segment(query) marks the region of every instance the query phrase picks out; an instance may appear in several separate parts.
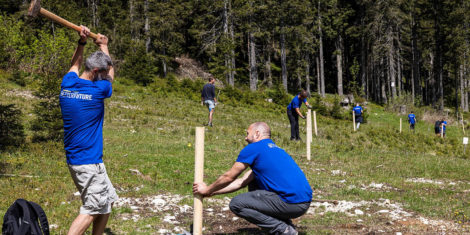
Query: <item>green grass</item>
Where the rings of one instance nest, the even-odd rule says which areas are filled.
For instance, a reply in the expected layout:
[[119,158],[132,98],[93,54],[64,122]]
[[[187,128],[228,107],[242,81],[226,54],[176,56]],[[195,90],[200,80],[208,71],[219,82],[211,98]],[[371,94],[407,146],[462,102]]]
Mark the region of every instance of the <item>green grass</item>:
[[[233,105],[224,104],[217,106],[214,118],[214,127],[206,129],[205,142],[205,182],[212,182],[232,165],[241,149],[245,146],[245,130],[253,121],[265,121],[271,126],[274,141],[289,152],[306,174],[314,190],[314,198],[356,201],[386,198],[403,204],[405,209],[429,218],[457,221],[461,217],[470,215],[468,204],[470,181],[468,153],[463,155],[462,131],[456,124],[450,123],[446,139],[434,137],[432,123],[418,122],[416,132],[411,134],[407,128],[406,117],[385,112],[383,107],[373,104],[367,106],[369,116],[367,124],[362,124],[358,132],[352,132],[352,122],[317,115],[319,135],[313,137],[312,150],[313,156],[310,162],[305,159],[305,142],[291,142],[289,124],[283,107],[264,103],[264,99],[259,99],[252,105]],[[207,110],[194,97],[195,93],[174,92],[162,93],[156,84],[146,87],[139,87],[119,78],[115,84],[113,97],[106,101],[104,132],[104,158],[110,178],[115,186],[125,191],[120,193],[120,197],[139,197],[164,193],[190,195],[194,172],[194,129],[207,121]],[[1,174],[31,175],[36,177],[14,177],[0,176],[0,216],[4,214],[11,203],[19,197],[34,201],[43,206],[49,218],[49,222],[59,226],[53,233],[65,233],[78,212],[81,200],[73,195],[75,190],[66,165],[62,143],[31,143],[29,139],[20,150],[0,153]],[[161,221],[161,214],[148,216],[137,222],[120,220],[119,215],[131,212],[129,207],[114,210],[108,226],[115,234],[151,234],[166,226]],[[325,216],[304,215],[299,222],[307,234],[336,234],[338,228],[345,228],[356,220],[340,213],[329,213]],[[14,103],[23,111],[25,127],[32,119],[32,105],[36,100],[20,96],[15,96],[7,92],[13,90],[24,91],[32,88],[28,85],[25,89],[6,80],[7,73],[0,72],[0,100],[1,104]],[[375,192],[358,189],[361,185],[368,185],[372,182],[383,183],[399,190],[387,192]],[[450,182],[463,181],[455,185],[437,185],[406,182],[410,178],[423,178]],[[366,225],[374,226],[378,220],[362,218]],[[137,169],[149,179],[133,174],[129,169]],[[188,218],[179,227],[189,227],[192,218]],[[403,117],[403,132],[399,133],[399,117]],[[340,170],[347,175],[331,175],[332,170]],[[305,124],[301,121],[301,133],[305,136]],[[139,185],[145,186],[139,191],[132,190]],[[348,185],[355,185],[356,189],[348,189]],[[183,202],[191,205],[191,200]],[[231,193],[230,197],[239,193]],[[454,215],[459,210],[459,216]]]

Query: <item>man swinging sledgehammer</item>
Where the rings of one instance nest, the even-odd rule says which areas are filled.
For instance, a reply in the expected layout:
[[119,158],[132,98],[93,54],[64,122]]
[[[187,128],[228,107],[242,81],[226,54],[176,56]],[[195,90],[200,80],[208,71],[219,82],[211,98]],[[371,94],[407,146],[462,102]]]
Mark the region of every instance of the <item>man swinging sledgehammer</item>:
[[111,211],[112,204],[118,197],[108,176],[102,159],[103,153],[103,143],[104,99],[110,97],[112,93],[112,82],[114,78],[114,72],[111,59],[108,50],[108,38],[100,33],[95,41],[100,50],[93,53],[86,59],[84,72],[79,76],[79,71],[83,57],[83,53],[87,38],[90,33],[88,28],[81,26],[80,39],[72,59],[72,65],[69,71],[62,79],[60,97],[60,102],[64,127],[64,146],[69,170],[76,187],[81,195],[82,203],[79,214],[73,222],[68,232],[69,235],[83,234],[93,222],[92,235],[103,234]]
[[[237,195],[231,201],[229,206],[233,213],[264,229],[268,230],[270,234],[297,234],[291,220],[300,216],[307,212],[312,199],[312,190],[303,172],[292,158],[272,141],[270,128],[265,122],[256,122],[249,126],[245,140],[249,143],[239,154],[237,159],[232,168],[219,177],[215,182],[208,186],[204,183],[193,183],[193,193],[208,196],[233,192],[238,190],[248,185],[249,192]],[[252,168],[239,178],[240,174],[248,167]]]

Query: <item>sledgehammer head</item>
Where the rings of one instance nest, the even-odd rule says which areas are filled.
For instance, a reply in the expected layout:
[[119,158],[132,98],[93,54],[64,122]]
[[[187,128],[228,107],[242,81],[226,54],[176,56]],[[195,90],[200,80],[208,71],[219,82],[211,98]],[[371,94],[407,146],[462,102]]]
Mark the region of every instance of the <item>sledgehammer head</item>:
[[28,10],[28,14],[27,15],[32,17],[36,17],[40,11],[41,8],[40,4],[40,0],[31,0],[30,6]]

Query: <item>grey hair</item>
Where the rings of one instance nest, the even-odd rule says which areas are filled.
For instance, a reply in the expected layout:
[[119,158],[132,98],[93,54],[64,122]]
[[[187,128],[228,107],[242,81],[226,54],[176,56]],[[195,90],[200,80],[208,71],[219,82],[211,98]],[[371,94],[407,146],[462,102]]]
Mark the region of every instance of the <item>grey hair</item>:
[[86,60],[85,65],[85,71],[90,71],[96,68],[101,71],[102,70],[107,70],[109,66],[113,65],[111,58],[103,52],[101,51],[96,51],[91,54]]
[[251,125],[254,131],[259,131],[262,136],[265,136],[271,138],[271,130],[267,123],[263,122],[254,122],[256,123],[252,123]]

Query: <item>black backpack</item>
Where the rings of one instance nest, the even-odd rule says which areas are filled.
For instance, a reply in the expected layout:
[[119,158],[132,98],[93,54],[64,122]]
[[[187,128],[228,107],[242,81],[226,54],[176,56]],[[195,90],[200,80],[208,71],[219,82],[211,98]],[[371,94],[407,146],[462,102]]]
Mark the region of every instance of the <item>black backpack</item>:
[[435,128],[440,128],[441,123],[442,122],[438,120],[438,121],[435,122]]
[[49,235],[49,226],[48,222],[47,217],[44,211],[38,204],[22,199],[17,199],[9,208],[5,214],[3,224],[2,231],[2,235],[24,235],[28,234],[35,235]]

